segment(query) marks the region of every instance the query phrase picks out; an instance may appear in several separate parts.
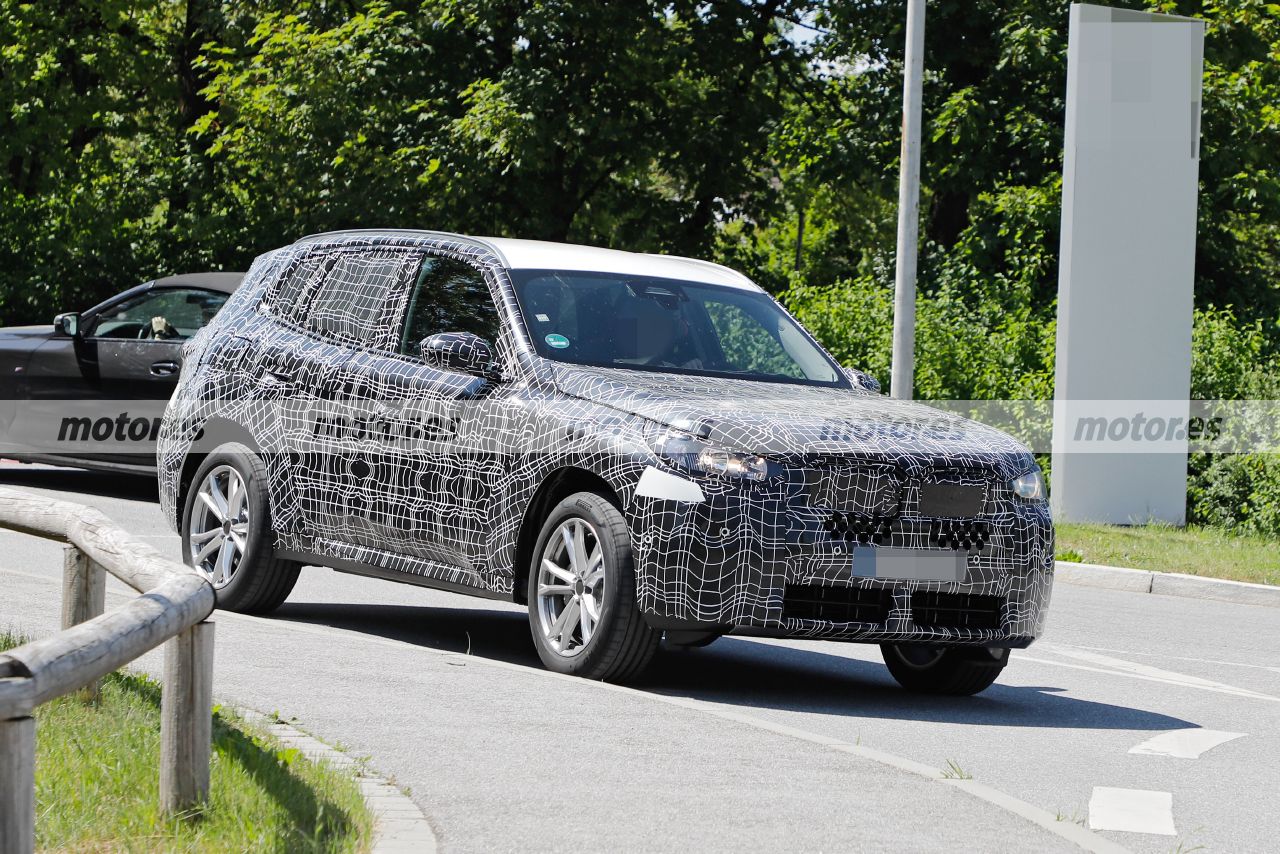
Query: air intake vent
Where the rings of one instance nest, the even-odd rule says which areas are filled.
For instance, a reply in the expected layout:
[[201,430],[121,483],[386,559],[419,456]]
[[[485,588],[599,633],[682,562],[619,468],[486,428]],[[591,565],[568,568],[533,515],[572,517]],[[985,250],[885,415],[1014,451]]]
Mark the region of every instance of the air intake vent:
[[889,589],[861,587],[834,587],[815,585],[797,585],[787,584],[783,607],[783,617],[808,620],[826,620],[838,622],[885,623],[892,603],[892,594]]
[[925,591],[916,591],[911,598],[912,619],[916,626],[924,628],[967,629],[982,629],[993,630],[1001,628],[1001,612],[1004,601],[1003,597],[971,594],[960,594]]

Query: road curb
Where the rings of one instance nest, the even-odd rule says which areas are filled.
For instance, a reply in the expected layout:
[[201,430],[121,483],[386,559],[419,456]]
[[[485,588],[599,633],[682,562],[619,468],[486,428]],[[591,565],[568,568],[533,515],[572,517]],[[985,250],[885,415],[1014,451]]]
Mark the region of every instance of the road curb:
[[1055,573],[1057,580],[1069,584],[1135,592],[1177,596],[1280,608],[1280,587],[1181,574],[1062,561],[1056,561]]
[[235,711],[246,720],[262,727],[285,746],[296,749],[312,762],[322,761],[351,775],[359,787],[366,803],[374,817],[373,840],[369,850],[372,854],[436,854],[438,846],[434,832],[420,808],[394,785],[347,755],[288,724],[249,708],[236,706]]

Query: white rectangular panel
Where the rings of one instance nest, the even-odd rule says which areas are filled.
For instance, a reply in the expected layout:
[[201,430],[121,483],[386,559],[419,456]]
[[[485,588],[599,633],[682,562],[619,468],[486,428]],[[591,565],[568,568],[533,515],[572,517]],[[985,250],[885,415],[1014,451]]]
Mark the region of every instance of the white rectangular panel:
[[1203,37],[1202,21],[1079,4],[1071,7],[1064,162],[1051,500],[1057,520],[1126,523],[1160,520],[1180,524],[1185,520],[1186,464],[1185,443],[1173,452],[1122,453],[1066,447],[1075,427],[1101,401],[1134,401],[1134,412],[1159,400],[1167,414],[1186,416],[1188,408]]

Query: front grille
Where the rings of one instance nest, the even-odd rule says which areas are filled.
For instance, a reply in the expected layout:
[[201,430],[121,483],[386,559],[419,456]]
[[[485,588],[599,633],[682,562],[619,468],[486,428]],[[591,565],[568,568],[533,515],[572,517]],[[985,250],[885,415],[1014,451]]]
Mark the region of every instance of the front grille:
[[888,541],[892,533],[894,521],[893,517],[875,516],[865,516],[857,513],[836,511],[831,513],[825,521],[824,526],[830,534],[864,545],[879,545]]
[[991,536],[991,527],[987,522],[975,521],[944,520],[930,523],[929,534],[932,543],[943,548],[949,547],[955,550],[964,549],[970,552],[979,552],[985,547]]
[[911,596],[912,621],[920,628],[981,629],[995,630],[1001,628],[1001,612],[1004,601],[1003,597],[972,594],[962,594],[927,591],[916,591]]
[[787,584],[783,606],[783,617],[807,620],[826,620],[838,622],[884,623],[892,604],[892,594],[889,589],[861,587],[837,587]]

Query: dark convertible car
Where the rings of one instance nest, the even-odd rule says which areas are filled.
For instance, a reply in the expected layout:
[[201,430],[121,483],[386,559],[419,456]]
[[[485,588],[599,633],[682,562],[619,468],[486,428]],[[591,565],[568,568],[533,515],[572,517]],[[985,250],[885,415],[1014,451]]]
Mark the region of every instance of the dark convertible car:
[[183,343],[210,321],[243,280],[243,272],[180,274],[143,283],[83,312],[59,314],[51,325],[0,328],[0,457],[100,469],[146,473],[154,471],[154,443],[164,408],[176,385],[181,367]]
[[283,602],[305,564],[524,603],[539,656],[550,669],[597,679],[628,679],[644,669],[660,640],[691,647],[730,633],[879,643],[893,677],[914,690],[970,695],[992,684],[1010,655],[1042,634],[1053,576],[1053,531],[1041,473],[1024,446],[992,428],[879,393],[874,379],[838,365],[778,303],[743,275],[709,262],[557,244],[425,232],[385,231],[318,235],[259,258],[222,314],[194,340],[157,440],[161,507],[182,538],[184,558],[214,583],[222,609],[264,612]]

